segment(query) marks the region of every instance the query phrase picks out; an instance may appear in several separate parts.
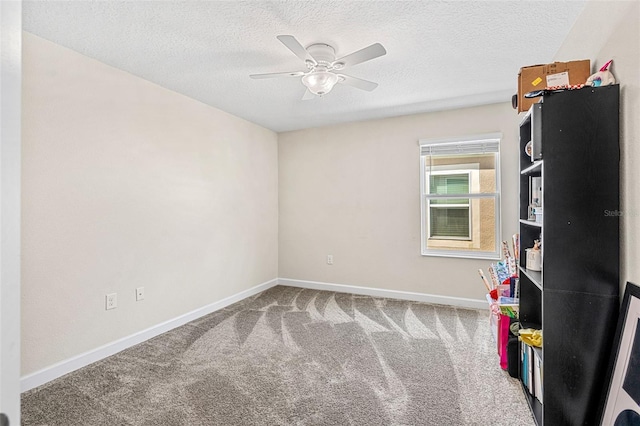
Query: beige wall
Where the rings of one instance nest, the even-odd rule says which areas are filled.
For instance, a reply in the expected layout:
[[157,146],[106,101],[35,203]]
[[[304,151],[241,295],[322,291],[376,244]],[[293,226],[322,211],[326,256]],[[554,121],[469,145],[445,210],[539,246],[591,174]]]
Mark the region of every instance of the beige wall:
[[[283,133],[279,134],[279,220],[280,226],[279,249],[279,277],[284,278],[325,282],[466,298],[483,299],[486,292],[477,272],[477,268],[487,268],[491,261],[421,256],[420,242],[420,192],[419,139],[442,138],[497,132],[503,133],[501,152],[502,172],[502,238],[508,240],[517,229],[518,176],[518,125],[520,118],[508,103],[487,106],[361,122]],[[334,255],[334,265],[326,265],[327,254]]]
[[628,280],[640,286],[640,87],[640,1],[592,1],[589,2],[556,56],[556,60],[590,59],[592,63],[592,71],[596,71],[609,60],[613,59],[612,71],[621,87],[621,99],[620,112],[621,134],[620,142],[621,154],[621,207],[624,214],[621,220],[621,290]]
[[[277,277],[277,135],[270,131],[29,34],[25,32],[23,49],[22,296],[22,371],[24,375],[176,317]],[[118,292],[118,309],[105,311],[105,294]],[[140,285],[146,288],[146,300],[136,303],[134,289]]]

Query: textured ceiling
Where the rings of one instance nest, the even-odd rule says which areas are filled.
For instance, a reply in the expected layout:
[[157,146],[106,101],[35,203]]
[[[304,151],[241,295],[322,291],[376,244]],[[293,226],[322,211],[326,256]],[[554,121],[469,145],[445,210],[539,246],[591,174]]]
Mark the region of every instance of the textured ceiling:
[[[24,30],[113,66],[278,132],[338,123],[507,101],[516,90],[516,77],[520,66],[551,62],[586,1],[539,2],[525,1],[182,1],[38,1],[23,2]],[[275,38],[283,34],[293,35],[305,46],[320,42],[332,45],[340,57],[377,42],[386,47],[387,55],[349,68],[344,73],[380,83],[372,93],[339,84],[326,97],[301,101],[305,89],[298,78],[252,80],[248,74],[305,70],[304,63]]]

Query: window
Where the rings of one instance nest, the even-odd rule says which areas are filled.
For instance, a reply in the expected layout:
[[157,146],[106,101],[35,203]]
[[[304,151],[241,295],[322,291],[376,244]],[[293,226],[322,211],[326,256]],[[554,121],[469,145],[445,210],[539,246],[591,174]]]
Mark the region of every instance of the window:
[[[429,223],[429,238],[452,239],[460,239],[471,240],[471,220],[469,199],[448,199],[427,199],[430,218]],[[469,192],[470,174],[467,170],[460,172],[431,172],[429,178],[430,194],[444,195],[457,194],[465,194]]]
[[501,134],[492,134],[472,137],[433,141],[420,140],[421,176],[422,255],[499,259],[500,225],[499,161],[499,145]]

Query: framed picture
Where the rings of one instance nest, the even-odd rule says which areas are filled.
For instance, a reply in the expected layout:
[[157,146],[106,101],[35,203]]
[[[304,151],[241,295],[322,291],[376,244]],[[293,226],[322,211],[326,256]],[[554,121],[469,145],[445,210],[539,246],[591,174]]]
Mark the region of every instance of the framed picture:
[[542,207],[542,177],[536,177],[532,176],[530,179],[530,194],[529,205],[536,207]]
[[610,380],[601,423],[602,426],[623,426],[640,425],[640,287],[628,282],[625,291],[620,315],[614,340],[613,353],[613,365],[609,367],[610,375]]

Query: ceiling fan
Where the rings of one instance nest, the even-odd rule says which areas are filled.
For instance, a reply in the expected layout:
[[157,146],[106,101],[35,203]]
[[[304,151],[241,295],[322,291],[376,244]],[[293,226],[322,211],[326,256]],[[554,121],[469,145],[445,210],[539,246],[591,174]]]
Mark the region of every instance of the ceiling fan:
[[386,51],[381,44],[376,43],[340,58],[336,59],[334,48],[328,44],[320,43],[312,44],[305,49],[293,35],[278,35],[278,39],[297,56],[305,62],[308,71],[299,71],[257,74],[249,75],[254,79],[259,79],[279,77],[301,77],[302,84],[308,87],[302,99],[306,100],[329,93],[337,83],[349,85],[363,90],[370,91],[374,90],[379,84],[370,81],[346,75],[339,71],[348,67],[385,55]]

